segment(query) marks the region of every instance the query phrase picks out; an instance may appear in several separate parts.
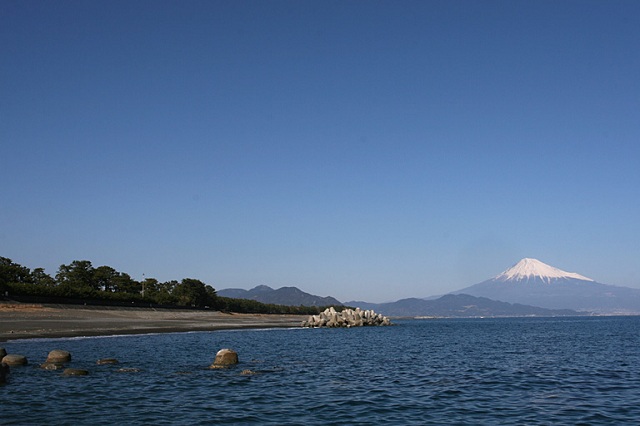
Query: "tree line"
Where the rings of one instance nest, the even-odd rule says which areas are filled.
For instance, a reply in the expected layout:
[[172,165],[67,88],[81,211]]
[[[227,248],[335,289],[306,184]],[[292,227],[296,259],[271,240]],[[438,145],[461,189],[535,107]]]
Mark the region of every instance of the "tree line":
[[29,297],[52,302],[62,299],[90,304],[92,303],[122,305],[175,307],[206,308],[229,312],[279,314],[317,314],[327,307],[287,306],[261,303],[253,300],[219,297],[213,287],[197,279],[185,278],[180,281],[174,280],[160,282],[154,278],[146,278],[141,281],[135,280],[128,274],[107,266],[94,267],[89,260],[75,260],[67,265],[61,264],[55,276],[48,275],[43,268],[36,268],[32,270],[5,257],[0,257],[0,297]]

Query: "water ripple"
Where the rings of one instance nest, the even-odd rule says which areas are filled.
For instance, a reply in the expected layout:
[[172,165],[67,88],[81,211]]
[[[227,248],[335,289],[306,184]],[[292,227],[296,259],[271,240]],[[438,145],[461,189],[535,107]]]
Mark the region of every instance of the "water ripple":
[[[397,327],[338,330],[283,330],[197,333],[7,342],[9,352],[25,354],[33,364],[12,369],[9,383],[0,387],[2,424],[108,425],[113,424],[269,424],[286,425],[339,424],[518,424],[630,424],[640,417],[640,318],[580,318],[576,319],[521,319],[400,321]],[[60,347],[73,352],[72,367],[89,369],[89,377],[64,377],[57,371],[46,371],[39,368],[49,350]],[[208,370],[218,348],[231,347],[240,354],[240,365],[228,369]],[[118,365],[95,366],[95,360],[110,357],[121,360]],[[257,374],[241,375],[242,369],[249,369]]]

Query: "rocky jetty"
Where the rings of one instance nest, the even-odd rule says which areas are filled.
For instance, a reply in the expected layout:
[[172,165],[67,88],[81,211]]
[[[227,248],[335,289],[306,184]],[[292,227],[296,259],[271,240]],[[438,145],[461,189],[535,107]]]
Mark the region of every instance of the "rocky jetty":
[[322,327],[327,327],[331,328],[344,327],[375,326],[384,326],[391,325],[391,321],[386,317],[371,310],[361,310],[360,308],[352,309],[345,309],[338,313],[332,306],[319,314],[310,316],[307,321],[303,321],[302,326],[311,328]]

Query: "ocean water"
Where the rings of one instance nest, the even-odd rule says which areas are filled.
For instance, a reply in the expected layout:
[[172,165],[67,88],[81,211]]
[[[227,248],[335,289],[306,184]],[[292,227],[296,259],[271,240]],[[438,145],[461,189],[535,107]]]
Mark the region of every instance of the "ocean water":
[[[595,317],[588,318],[452,319],[396,321],[396,326],[341,329],[283,329],[228,331],[64,339],[44,339],[1,343],[9,352],[27,355],[31,365],[12,368],[9,383],[0,386],[0,424],[56,425],[167,424],[263,424],[288,425],[353,424],[448,424],[473,425],[640,424],[640,317]],[[70,350],[74,359],[68,366],[87,369],[91,374],[83,377],[62,377],[59,371],[45,371],[38,367],[52,348]],[[240,364],[229,369],[207,369],[220,348],[231,348],[239,352]],[[96,359],[113,357],[121,361],[118,365],[96,366]],[[135,372],[117,372],[122,368],[139,369]],[[257,374],[242,375],[244,369]]]

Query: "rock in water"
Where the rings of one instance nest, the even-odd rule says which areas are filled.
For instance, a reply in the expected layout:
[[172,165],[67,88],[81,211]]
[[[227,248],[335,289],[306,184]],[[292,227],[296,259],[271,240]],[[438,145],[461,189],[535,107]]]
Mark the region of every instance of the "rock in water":
[[223,367],[236,364],[238,363],[238,354],[234,351],[230,349],[220,349],[217,353],[214,361],[210,368],[216,368]]
[[123,373],[136,373],[141,371],[140,369],[136,368],[121,368],[115,371]]
[[6,348],[0,347],[0,360],[2,360],[7,354],[6,350],[4,349]]
[[47,370],[58,370],[64,368],[64,367],[62,363],[58,363],[46,362],[42,364],[41,363],[40,368]]
[[2,362],[8,364],[6,365],[12,366],[27,365],[28,362],[26,357],[22,355],[12,354],[7,354],[9,355],[5,355],[2,359]]
[[63,350],[56,349],[51,351],[50,351],[46,360],[45,363],[62,364],[71,361],[71,356],[70,352]]
[[86,370],[73,368],[68,368],[64,370],[62,374],[65,376],[84,376],[89,374],[90,373]]

